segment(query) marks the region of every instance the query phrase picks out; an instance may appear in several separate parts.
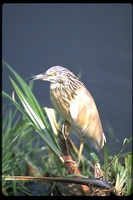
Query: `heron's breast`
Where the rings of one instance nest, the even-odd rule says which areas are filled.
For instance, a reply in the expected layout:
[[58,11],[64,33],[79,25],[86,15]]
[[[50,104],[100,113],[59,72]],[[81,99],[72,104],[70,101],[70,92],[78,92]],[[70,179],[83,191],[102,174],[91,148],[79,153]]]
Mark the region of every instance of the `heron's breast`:
[[60,91],[57,87],[53,88],[54,87],[50,88],[50,99],[52,106],[57,112],[59,114],[66,120],[68,121],[70,113],[69,115],[69,107],[70,103],[69,100],[64,96],[66,95],[62,95],[62,91],[61,93]]

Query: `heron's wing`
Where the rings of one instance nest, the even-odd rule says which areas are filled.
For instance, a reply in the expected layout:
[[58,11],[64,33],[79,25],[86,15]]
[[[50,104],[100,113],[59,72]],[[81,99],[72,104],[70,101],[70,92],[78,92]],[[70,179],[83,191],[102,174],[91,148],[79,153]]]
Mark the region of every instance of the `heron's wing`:
[[76,130],[80,132],[86,136],[90,138],[95,142],[94,146],[97,148],[101,148],[103,145],[103,137],[104,137],[101,123],[96,105],[93,98],[89,92],[86,88],[82,87],[83,88],[79,88],[76,92],[77,95],[75,97],[72,101],[70,107],[70,113],[72,120],[72,125],[75,129]]
[[75,98],[71,101],[70,108],[70,114],[74,122],[76,122],[76,124],[80,124],[83,127],[87,122],[88,124],[88,120],[92,118],[92,116],[93,116],[97,115],[97,111],[94,100],[91,95],[87,90],[87,89],[83,87],[79,89],[76,92]]

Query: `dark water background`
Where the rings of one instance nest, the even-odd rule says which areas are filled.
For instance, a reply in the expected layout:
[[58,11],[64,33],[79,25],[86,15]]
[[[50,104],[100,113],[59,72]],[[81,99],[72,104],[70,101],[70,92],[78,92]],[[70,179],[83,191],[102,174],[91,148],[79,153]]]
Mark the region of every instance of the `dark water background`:
[[[54,65],[61,65],[68,68],[77,75],[82,72],[81,80],[82,80],[91,93],[95,100],[100,114],[105,134],[107,138],[107,144],[111,153],[115,154],[121,149],[124,138],[132,136],[132,60],[132,4],[3,4],[2,11],[2,56],[24,79],[30,76],[44,72],[50,67]],[[51,107],[49,96],[49,83],[47,82],[35,81],[33,91],[41,106]],[[7,69],[3,68],[2,75],[2,89],[11,95],[12,87],[9,80],[10,73]],[[131,149],[131,144],[126,150],[126,151]],[[74,136],[74,140],[78,142],[78,141]]]

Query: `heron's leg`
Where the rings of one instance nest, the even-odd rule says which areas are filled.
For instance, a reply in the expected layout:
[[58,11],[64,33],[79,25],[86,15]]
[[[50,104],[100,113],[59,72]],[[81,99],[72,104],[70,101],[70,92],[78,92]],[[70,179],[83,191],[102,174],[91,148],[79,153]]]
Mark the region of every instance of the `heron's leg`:
[[68,136],[70,132],[70,123],[69,122],[65,120],[62,126],[62,127],[61,131],[64,135],[65,140]]
[[85,138],[86,137],[82,136],[80,145],[78,153],[78,164],[80,164],[81,157],[82,155],[83,148],[84,146]]
[[[67,142],[68,136],[70,132],[70,123],[69,122],[65,120],[62,125],[61,130],[61,131],[63,134],[64,138],[66,142],[66,147],[68,156],[70,154],[69,151],[69,146]],[[64,162],[69,163],[74,163],[75,165],[75,161],[71,160],[67,160]]]

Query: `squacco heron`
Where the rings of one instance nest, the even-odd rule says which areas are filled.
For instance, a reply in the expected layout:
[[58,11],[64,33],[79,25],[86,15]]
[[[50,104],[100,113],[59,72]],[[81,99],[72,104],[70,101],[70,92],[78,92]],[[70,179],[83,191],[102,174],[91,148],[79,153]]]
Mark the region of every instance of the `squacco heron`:
[[102,149],[103,145],[106,140],[102,127],[98,111],[94,100],[90,93],[81,81],[69,70],[68,69],[61,66],[54,66],[50,68],[46,71],[47,72],[34,76],[29,79],[36,80],[51,81],[50,88],[50,97],[51,103],[53,107],[57,112],[59,115],[63,117],[65,121],[67,121],[70,125],[72,132],[78,134],[81,140],[78,156],[78,163],[80,162],[81,154],[82,156],[82,151],[84,146],[85,138],[89,138],[90,141],[94,147],[98,150]]

